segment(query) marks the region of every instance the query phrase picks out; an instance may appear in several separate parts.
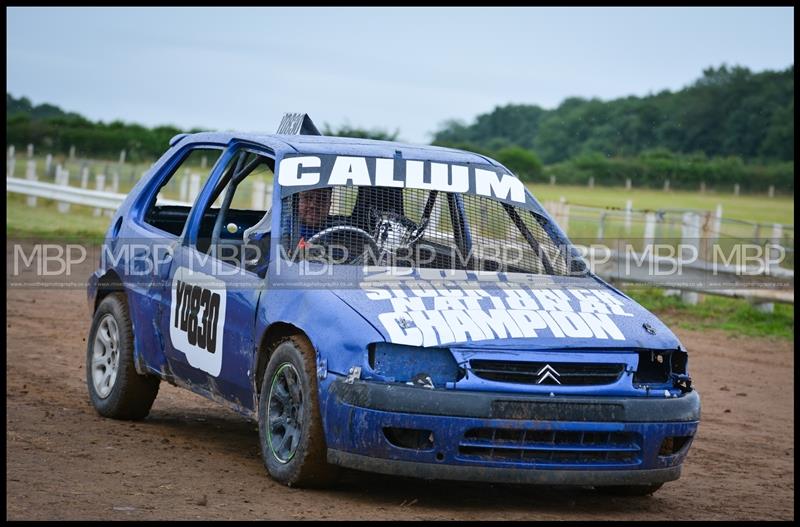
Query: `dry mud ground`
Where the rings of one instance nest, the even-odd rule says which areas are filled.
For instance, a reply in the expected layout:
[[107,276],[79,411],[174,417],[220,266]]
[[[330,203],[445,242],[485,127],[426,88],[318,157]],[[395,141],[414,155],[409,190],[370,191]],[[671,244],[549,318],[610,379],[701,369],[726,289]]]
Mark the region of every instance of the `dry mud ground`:
[[641,498],[607,498],[587,488],[554,488],[422,481],[348,471],[333,490],[307,490],[287,488],[269,479],[260,460],[256,424],[199,396],[164,383],[148,419],[135,423],[100,418],[89,404],[84,378],[85,340],[90,323],[83,290],[7,290],[7,414],[6,481],[7,519],[337,519],[478,519],[525,520],[548,519],[790,519],[794,517],[793,343],[751,338],[732,338],[721,332],[676,332],[690,351],[690,371],[701,394],[703,407],[700,430],[685,462],[681,479],[667,484],[653,496]]

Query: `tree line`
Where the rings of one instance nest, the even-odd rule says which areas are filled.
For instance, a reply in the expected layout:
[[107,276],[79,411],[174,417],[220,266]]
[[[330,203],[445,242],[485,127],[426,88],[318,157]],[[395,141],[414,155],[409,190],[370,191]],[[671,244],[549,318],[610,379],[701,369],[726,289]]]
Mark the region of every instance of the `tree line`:
[[[7,92],[7,143],[20,147],[31,143],[38,149],[43,149],[50,153],[66,155],[73,146],[80,155],[85,157],[117,159],[121,150],[126,150],[126,159],[135,162],[152,160],[162,155],[172,137],[183,132],[197,133],[203,129],[183,130],[173,126],[163,126],[149,128],[136,124],[129,124],[117,120],[109,123],[93,122],[76,113],[66,112],[54,105],[46,103],[35,105],[26,97],[16,98]],[[397,139],[400,130],[390,131],[379,129],[363,129],[346,124],[336,129],[325,123],[323,129],[323,135],[365,138],[393,141]]]
[[535,105],[505,105],[478,116],[472,124],[450,120],[434,134],[434,144],[482,152],[496,158],[531,181],[547,180],[549,175],[557,175],[558,181],[583,183],[593,176],[598,184],[616,184],[628,177],[641,186],[661,186],[666,178],[677,188],[696,188],[701,183],[739,183],[743,191],[771,183],[784,190],[793,189],[794,131],[794,113],[793,65],[782,71],[751,72],[748,68],[723,66],[704,70],[702,77],[687,87],[674,93],[667,90],[643,97],[629,97],[608,101],[570,97],[551,111]]
[[130,124],[119,121],[113,121],[109,123],[93,122],[78,114],[64,111],[57,107],[49,104],[33,105],[25,96],[18,99],[7,93],[7,143],[17,145],[17,149],[28,144],[33,144],[37,150],[43,150],[55,154],[66,154],[73,145],[79,154],[86,157],[116,159],[122,149],[126,150],[126,158],[132,162],[151,161],[163,154],[173,136],[185,131],[173,126],[162,126],[149,128],[136,124]]

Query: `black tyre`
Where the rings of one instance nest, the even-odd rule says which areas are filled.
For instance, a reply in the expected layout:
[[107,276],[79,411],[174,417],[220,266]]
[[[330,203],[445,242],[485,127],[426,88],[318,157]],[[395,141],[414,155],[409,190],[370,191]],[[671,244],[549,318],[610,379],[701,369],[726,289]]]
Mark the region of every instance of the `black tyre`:
[[104,298],[95,312],[87,342],[86,369],[86,380],[90,399],[97,412],[103,416],[117,419],[138,420],[147,416],[157,395],[161,379],[154,376],[142,376],[136,371],[133,358],[134,340],[130,316],[125,295],[121,293],[112,293]]
[[601,486],[595,487],[598,492],[608,495],[624,497],[631,497],[651,495],[662,487],[664,483],[655,483],[657,484],[643,485],[632,485],[610,486]]
[[324,487],[335,481],[338,472],[337,467],[327,463],[327,450],[319,408],[315,353],[310,341],[302,335],[294,335],[280,340],[272,347],[270,359],[266,367],[261,386],[258,411],[259,436],[263,461],[270,476],[276,480],[289,486],[304,487]]

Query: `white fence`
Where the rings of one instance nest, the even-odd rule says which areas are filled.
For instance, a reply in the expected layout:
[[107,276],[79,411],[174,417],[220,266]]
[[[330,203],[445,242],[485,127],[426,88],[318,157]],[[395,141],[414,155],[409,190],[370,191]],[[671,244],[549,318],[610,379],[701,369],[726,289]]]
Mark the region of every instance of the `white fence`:
[[[62,205],[75,204],[111,211],[116,211],[128,195],[124,194],[100,190],[93,190],[71,187],[63,183],[59,185],[16,178],[7,178],[7,192],[22,194],[32,197],[51,199]],[[191,206],[192,203],[175,200],[162,200],[158,202],[168,205],[178,205]],[[102,187],[103,179],[98,178],[98,186]],[[59,212],[69,212],[66,208],[60,207]]]

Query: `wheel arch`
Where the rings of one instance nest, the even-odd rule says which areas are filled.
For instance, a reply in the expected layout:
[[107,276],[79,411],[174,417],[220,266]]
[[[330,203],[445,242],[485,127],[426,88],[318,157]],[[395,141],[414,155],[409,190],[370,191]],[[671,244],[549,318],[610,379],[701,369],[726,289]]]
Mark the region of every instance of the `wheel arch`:
[[93,311],[96,311],[103,299],[111,293],[118,292],[125,294],[127,300],[127,293],[120,277],[112,268],[99,278],[97,285],[97,291],[94,302]]
[[300,328],[290,323],[284,322],[273,322],[262,334],[256,349],[256,356],[254,362],[254,368],[252,377],[254,400],[257,408],[257,403],[265,370],[271,356],[272,345],[282,338],[294,335],[301,335],[311,342],[313,348],[313,342],[309,336]]

